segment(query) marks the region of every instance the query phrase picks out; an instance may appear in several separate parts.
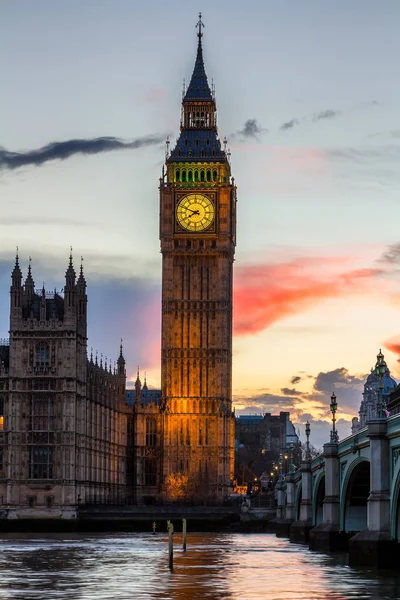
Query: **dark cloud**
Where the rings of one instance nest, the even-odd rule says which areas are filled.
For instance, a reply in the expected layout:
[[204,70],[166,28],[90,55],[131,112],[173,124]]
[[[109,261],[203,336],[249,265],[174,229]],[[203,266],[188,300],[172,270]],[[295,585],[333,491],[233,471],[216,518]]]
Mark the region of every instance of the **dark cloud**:
[[302,403],[302,400],[296,397],[292,397],[283,395],[283,396],[265,393],[247,398],[242,396],[235,396],[234,403],[239,405],[242,407],[237,411],[240,413],[263,413],[268,412],[274,414],[278,413],[281,411],[291,411],[297,404]]
[[324,416],[329,416],[329,409],[330,397],[334,391],[336,395],[338,404],[338,414],[342,410],[356,414],[358,410],[362,399],[362,395],[363,387],[367,374],[362,374],[352,375],[346,368],[342,367],[326,372],[320,372],[315,379],[313,391],[309,396],[310,400],[314,400],[321,403],[313,407],[324,411]]
[[378,262],[390,265],[395,265],[399,263],[400,259],[400,243],[396,243],[388,246],[387,250],[381,255],[377,262]]
[[337,110],[328,109],[321,111],[313,116],[313,121],[317,121],[325,119],[331,119],[339,115],[340,113],[341,112]]
[[262,127],[254,117],[250,119],[246,120],[242,129],[238,130],[236,135],[238,135],[245,139],[253,138],[258,140],[258,136],[262,134],[267,132],[268,130]]
[[283,131],[291,129],[300,123],[298,119],[294,118],[292,118],[292,119],[288,121],[283,123],[280,127],[280,130],[284,130]]
[[287,396],[292,396],[299,395],[302,393],[294,389],[293,389],[285,387],[283,388],[281,388],[282,395],[283,394]]
[[290,383],[294,385],[300,382],[301,381],[301,377],[299,376],[293,376],[290,381]]
[[164,136],[158,134],[141,137],[131,141],[126,141],[113,137],[102,137],[90,139],[78,139],[59,142],[53,142],[41,148],[22,152],[12,152],[0,147],[0,170],[11,170],[26,166],[40,166],[49,161],[56,160],[64,160],[78,154],[84,154],[89,155],[123,149],[135,149],[161,143],[165,138]]

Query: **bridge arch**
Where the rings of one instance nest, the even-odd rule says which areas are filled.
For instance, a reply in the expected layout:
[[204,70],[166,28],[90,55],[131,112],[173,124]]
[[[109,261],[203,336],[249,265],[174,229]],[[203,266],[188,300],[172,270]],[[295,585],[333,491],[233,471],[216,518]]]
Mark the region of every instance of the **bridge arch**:
[[340,506],[341,518],[341,530],[348,532],[356,532],[361,531],[367,528],[367,503],[370,492],[370,461],[364,457],[359,457],[351,462],[346,471],[342,486]]
[[325,471],[320,471],[317,476],[314,485],[313,496],[312,511],[312,515],[313,525],[315,526],[323,521],[323,503],[325,496]]
[[400,540],[400,460],[397,460],[393,475],[390,497],[391,497],[391,510],[390,514],[391,532],[392,537],[399,542]]

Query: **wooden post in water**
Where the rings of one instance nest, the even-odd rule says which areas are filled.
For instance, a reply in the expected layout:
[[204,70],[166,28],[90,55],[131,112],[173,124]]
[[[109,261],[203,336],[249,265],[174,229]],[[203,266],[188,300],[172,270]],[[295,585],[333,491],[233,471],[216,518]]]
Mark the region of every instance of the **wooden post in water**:
[[170,520],[167,521],[167,526],[169,537],[169,568],[172,572],[173,568],[173,537],[174,527]]
[[182,518],[182,523],[183,541],[183,550],[185,553],[186,549],[186,545],[187,527],[187,522],[186,518]]
[[152,527],[153,531],[153,535],[157,534],[156,533],[156,522],[153,522]]

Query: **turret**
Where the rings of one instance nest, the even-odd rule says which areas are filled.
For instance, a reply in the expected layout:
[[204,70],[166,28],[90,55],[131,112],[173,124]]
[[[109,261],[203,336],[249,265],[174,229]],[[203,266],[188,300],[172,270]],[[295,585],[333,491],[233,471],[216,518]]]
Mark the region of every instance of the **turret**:
[[31,311],[32,301],[35,291],[35,284],[32,276],[31,267],[31,257],[29,257],[28,273],[24,285],[25,299],[24,303],[25,309],[25,316],[29,318],[31,315]]
[[136,405],[139,406],[141,401],[141,383],[139,375],[139,366],[137,369],[137,378],[135,382],[136,401]]
[[122,341],[121,339],[120,349],[120,353],[117,362],[117,371],[118,375],[123,375],[124,377],[126,373],[125,368],[125,360],[123,354],[123,348]]
[[86,336],[87,305],[86,282],[83,271],[83,258],[81,257],[80,273],[75,287],[76,293],[76,297],[77,315],[78,319],[83,325],[85,329],[84,335]]
[[23,291],[22,284],[22,273],[19,264],[18,247],[17,250],[14,268],[11,275],[10,300],[10,312],[11,318],[17,318],[17,319],[22,317],[22,295]]
[[45,321],[46,319],[46,294],[44,285],[44,281],[43,284],[40,303],[40,319],[41,321]]
[[76,274],[73,266],[72,255],[72,246],[70,252],[69,263],[67,271],[65,276],[66,282],[64,290],[65,300],[65,307],[66,311],[73,309],[75,305],[75,286]]

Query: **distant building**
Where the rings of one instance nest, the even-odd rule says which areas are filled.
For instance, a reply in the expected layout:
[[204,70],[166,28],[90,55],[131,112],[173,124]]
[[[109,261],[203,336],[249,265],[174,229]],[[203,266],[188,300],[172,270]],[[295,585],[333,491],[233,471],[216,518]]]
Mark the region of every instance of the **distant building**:
[[[384,410],[390,411],[391,407],[390,400],[390,395],[397,389],[397,381],[391,377],[390,371],[384,359],[384,356],[380,350],[376,360],[375,368],[371,368],[371,372],[368,376],[364,385],[363,398],[360,405],[359,414],[359,418],[356,417],[352,419],[352,427],[351,429],[353,434],[366,426],[366,423],[377,416],[377,403],[381,392]],[[384,374],[382,378],[382,388],[380,388],[381,382],[380,377],[377,373],[377,367],[384,367]]]
[[290,418],[290,412],[280,412],[279,416],[268,413],[261,415],[242,415],[235,418],[235,478],[241,482],[255,477],[259,478],[265,471],[270,472],[275,461],[277,465],[281,454],[284,462],[283,466],[284,470],[288,465],[287,453],[292,442],[294,443],[295,455],[294,460],[299,462],[299,439]]
[[87,304],[86,285],[82,265],[77,279],[71,256],[65,278],[64,292],[36,291],[30,264],[24,284],[17,255],[12,276],[10,314],[10,338],[8,343],[0,342],[0,502],[4,509],[3,516],[10,518],[38,517],[55,518],[75,518],[78,504],[93,502],[121,502],[131,493],[132,475],[131,442],[128,438],[132,425],[132,410],[125,402],[125,362],[121,347],[116,369],[112,369],[110,363],[87,358]]
[[[160,404],[161,400],[161,390],[148,388],[145,376],[143,387],[141,387],[140,398],[140,403],[144,406],[153,403]],[[136,389],[126,389],[126,402],[128,406],[133,406],[136,401]],[[139,376],[139,370],[136,379],[140,381]]]

